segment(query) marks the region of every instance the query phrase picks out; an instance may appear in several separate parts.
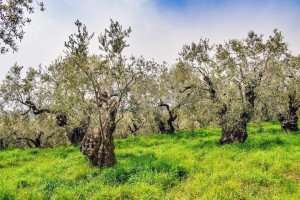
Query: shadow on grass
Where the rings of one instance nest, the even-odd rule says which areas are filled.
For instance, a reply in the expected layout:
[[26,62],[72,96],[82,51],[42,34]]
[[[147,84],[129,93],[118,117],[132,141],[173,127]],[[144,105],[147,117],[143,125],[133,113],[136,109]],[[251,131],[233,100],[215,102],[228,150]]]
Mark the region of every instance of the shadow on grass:
[[272,127],[268,128],[262,127],[253,127],[249,128],[248,132],[251,134],[284,134],[284,133],[281,128]]
[[141,181],[150,184],[154,184],[161,185],[164,189],[168,189],[174,186],[184,179],[188,176],[188,171],[184,167],[179,164],[166,159],[157,158],[154,153],[143,153],[139,154],[125,153],[119,153],[117,156],[120,162],[115,166],[111,168],[102,169],[99,175],[105,184],[112,185],[129,184],[133,184]]
[[276,137],[274,137],[258,138],[250,135],[246,142],[244,143],[237,143],[221,145],[219,142],[219,138],[215,137],[214,139],[210,138],[210,139],[199,140],[199,142],[195,144],[188,144],[190,143],[185,144],[186,148],[190,149],[194,151],[198,151],[210,149],[211,150],[218,148],[225,147],[233,147],[243,151],[250,151],[265,150],[269,150],[274,148],[288,146],[292,144],[285,142],[284,138],[280,138],[280,136]]
[[216,148],[221,146],[218,141],[217,139],[215,140],[207,140],[199,141],[199,143],[192,145],[187,146],[193,150],[197,150],[197,151],[206,148],[204,149],[209,149]]
[[13,157],[6,160],[1,163],[0,164],[0,168],[7,168],[23,166],[26,163],[30,162],[34,160],[34,157],[29,155],[25,155],[22,157],[23,156]]
[[[279,138],[285,134],[280,128],[276,127],[264,128],[260,131],[257,130],[257,127],[251,127],[249,131],[249,136],[246,142],[242,144],[236,143],[232,144],[220,145],[219,142],[219,138],[222,134],[217,129],[209,130],[199,130],[192,132],[181,131],[171,135],[159,135],[161,141],[153,140],[153,138],[149,141],[142,139],[138,138],[133,138],[130,142],[131,146],[152,147],[167,144],[172,140],[180,142],[181,140],[185,142],[181,143],[187,148],[196,151],[203,149],[219,148],[223,146],[233,146],[239,148],[240,150],[247,151],[265,150],[278,147],[288,145],[282,138]],[[126,141],[120,146],[126,146],[128,149],[128,141]],[[263,133],[267,133],[266,134],[265,138],[260,138]],[[199,142],[195,144],[195,140],[199,139]],[[274,138],[274,135],[278,135],[279,136]],[[188,141],[190,138],[191,142]]]
[[140,147],[152,147],[160,145],[169,144],[171,140],[176,141],[188,139],[203,138],[207,138],[207,137],[219,135],[219,131],[216,129],[205,129],[203,130],[197,130],[189,132],[190,131],[179,131],[173,134],[157,134],[149,136],[132,137],[125,139],[127,140],[121,139],[119,139],[115,141],[116,146],[119,148]]
[[160,137],[158,138],[154,138],[155,136],[152,136],[151,138],[147,138],[147,136],[135,137],[127,138],[126,140],[122,139],[120,139],[115,141],[115,145],[119,148],[131,148],[141,147],[146,148],[164,144],[168,143],[168,140],[160,135],[158,135],[155,137]]
[[202,130],[189,131],[179,131],[175,134],[169,136],[176,139],[185,139],[202,138],[207,138],[207,137],[219,135],[219,130],[217,129],[200,129]]
[[288,144],[285,141],[278,137],[274,138],[268,138],[260,140],[254,140],[248,139],[248,141],[246,143],[242,144],[238,144],[235,146],[244,151],[248,151],[265,150],[269,150],[273,148],[285,146]]

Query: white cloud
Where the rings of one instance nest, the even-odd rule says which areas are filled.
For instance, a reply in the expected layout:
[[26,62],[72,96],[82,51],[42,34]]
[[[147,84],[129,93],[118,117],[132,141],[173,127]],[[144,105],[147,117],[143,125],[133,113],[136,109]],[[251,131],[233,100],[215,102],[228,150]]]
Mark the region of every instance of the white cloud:
[[[241,38],[246,35],[249,30],[254,30],[259,33],[269,35],[275,27],[283,31],[291,49],[296,53],[300,53],[300,22],[298,22],[300,14],[298,7],[292,7],[282,3],[267,3],[262,6],[249,4],[239,5],[226,4],[222,6],[206,8],[192,0],[185,10],[175,9],[175,10],[159,7],[152,0],[109,0],[105,1],[89,0],[50,0],[46,2],[47,10],[43,13],[38,12],[34,14],[32,23],[26,29],[26,34],[17,53],[4,55],[0,55],[0,79],[2,79],[9,68],[16,62],[25,66],[35,66],[48,64],[60,55],[63,55],[64,42],[67,38],[75,29],[73,22],[78,18],[83,22],[87,24],[89,30],[98,34],[109,24],[109,19],[112,18],[120,21],[124,27],[131,25],[133,32],[130,39],[130,48],[127,50],[128,54],[139,55],[143,55],[148,58],[153,58],[159,61],[166,61],[173,63],[177,57],[178,52],[181,48],[183,44],[193,41],[197,41],[200,37],[210,38],[213,42],[220,42],[232,38]],[[96,38],[91,46],[92,52],[97,52],[97,41]]]

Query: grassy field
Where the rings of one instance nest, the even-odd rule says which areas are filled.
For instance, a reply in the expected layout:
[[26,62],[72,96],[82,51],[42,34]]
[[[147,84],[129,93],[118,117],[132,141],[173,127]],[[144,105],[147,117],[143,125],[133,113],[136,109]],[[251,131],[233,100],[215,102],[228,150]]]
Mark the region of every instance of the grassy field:
[[90,166],[88,162],[80,153],[78,148],[72,147],[63,147],[51,149],[8,150],[0,153],[0,199],[81,199],[127,199],[135,199],[139,200],[146,199],[178,199],[183,200],[208,199],[233,200],[253,199],[257,200],[266,199],[292,199],[296,200],[300,199],[300,134],[285,135],[276,124],[265,123],[252,125],[249,129],[249,138],[245,144],[238,144],[219,146],[218,141],[221,130],[213,128],[203,129],[193,132],[179,132],[175,135],[159,135],[145,136],[116,140],[116,150],[118,163],[114,168],[100,169]]

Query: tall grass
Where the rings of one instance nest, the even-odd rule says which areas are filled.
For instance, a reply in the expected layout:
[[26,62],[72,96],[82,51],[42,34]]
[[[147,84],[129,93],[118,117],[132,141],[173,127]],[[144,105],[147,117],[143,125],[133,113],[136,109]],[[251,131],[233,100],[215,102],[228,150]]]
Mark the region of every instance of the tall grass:
[[116,140],[116,149],[118,164],[111,168],[100,169],[91,166],[76,147],[62,147],[54,149],[36,149],[20,150],[16,149],[0,152],[0,199],[81,199],[120,199],[134,199],[138,200],[147,199],[178,199],[182,200],[189,199],[218,199],[222,200],[245,199],[253,199],[257,200],[264,199],[300,199],[300,134],[286,134],[282,132],[277,124],[267,123],[251,124],[249,131],[250,135],[246,143],[220,146],[218,142],[220,130],[216,128],[201,129],[194,132],[179,132],[174,135],[157,135],[134,137]]

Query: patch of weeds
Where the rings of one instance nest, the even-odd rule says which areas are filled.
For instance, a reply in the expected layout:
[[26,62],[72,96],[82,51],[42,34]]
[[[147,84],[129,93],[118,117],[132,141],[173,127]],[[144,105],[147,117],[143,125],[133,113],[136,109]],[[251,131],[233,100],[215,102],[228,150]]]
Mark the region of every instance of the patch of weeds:
[[178,166],[171,168],[168,172],[164,173],[160,173],[154,182],[155,183],[161,185],[162,189],[165,191],[175,186],[180,182],[184,180],[188,177],[188,173],[186,169],[182,167]]
[[220,146],[218,142],[219,141],[209,140],[202,140],[204,141],[199,141],[199,143],[195,145],[190,146],[190,148],[194,150],[198,150],[204,148],[212,148]]
[[264,149],[268,149],[268,148],[280,145],[284,145],[285,144],[284,141],[277,137],[274,139],[272,139],[266,140],[259,144],[259,148]]
[[176,167],[174,171],[176,175],[177,178],[181,181],[187,178],[188,176],[188,172],[184,167],[178,166],[180,167]]
[[103,179],[106,184],[115,185],[123,184],[127,182],[129,180],[130,176],[133,176],[136,172],[136,170],[132,169],[125,168],[121,167],[115,167],[113,168],[107,169],[103,171],[101,175]]
[[172,168],[172,164],[162,159],[155,161],[151,164],[150,169],[153,172],[159,173],[162,172],[167,172]]
[[30,154],[35,155],[36,155],[40,153],[40,150],[36,149],[34,149],[30,151]]
[[22,189],[30,186],[30,183],[28,181],[24,180],[20,180],[17,184],[17,189]]
[[3,200],[15,200],[16,199],[15,195],[12,191],[8,191],[6,190],[0,189],[0,199]]
[[123,159],[129,159],[135,156],[135,154],[133,153],[121,152],[123,153],[118,153],[118,158]]
[[78,196],[78,200],[86,200],[86,198],[84,194],[80,193]]
[[44,194],[44,199],[47,200],[51,199],[52,195],[53,195],[54,191],[60,184],[58,180],[46,180],[44,184],[43,185],[42,189]]
[[76,181],[87,181],[92,179],[100,175],[101,174],[101,170],[97,170],[90,173],[86,174],[81,174],[77,176],[76,175],[76,179],[75,177]]

